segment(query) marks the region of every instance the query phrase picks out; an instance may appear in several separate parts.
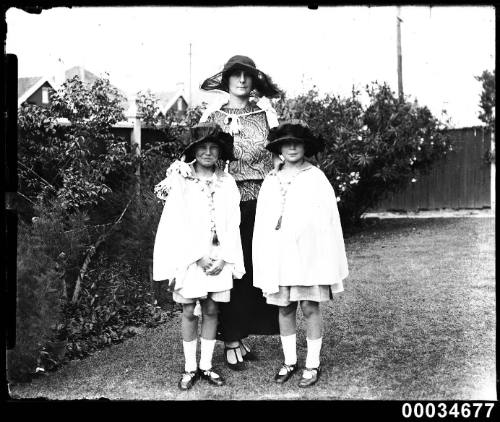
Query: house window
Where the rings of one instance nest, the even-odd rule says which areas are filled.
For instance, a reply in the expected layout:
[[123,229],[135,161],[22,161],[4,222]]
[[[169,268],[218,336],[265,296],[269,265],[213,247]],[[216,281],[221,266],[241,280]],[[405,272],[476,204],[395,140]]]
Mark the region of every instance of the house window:
[[177,110],[182,110],[182,99],[180,96],[177,100]]
[[42,90],[42,103],[44,104],[48,104],[49,102],[49,88],[47,87],[43,87]]

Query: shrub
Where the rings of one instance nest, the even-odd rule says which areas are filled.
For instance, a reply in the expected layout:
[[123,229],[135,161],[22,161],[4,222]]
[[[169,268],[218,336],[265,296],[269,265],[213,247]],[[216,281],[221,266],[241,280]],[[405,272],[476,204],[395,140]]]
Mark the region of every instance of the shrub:
[[[34,201],[58,198],[62,206],[69,211],[90,209],[99,203],[115,186],[121,186],[124,180],[131,179],[135,167],[135,161],[125,142],[111,133],[111,128],[113,124],[123,119],[122,98],[116,88],[112,87],[107,79],[98,78],[92,85],[85,84],[77,76],[65,82],[61,88],[52,94],[50,105],[42,107],[31,105],[21,107],[18,120],[19,132],[19,192]],[[67,119],[70,125],[63,125],[59,119]]]
[[70,222],[65,222],[59,219],[57,215],[47,213],[46,209],[35,221],[31,226],[20,220],[18,231],[17,264],[17,302],[16,325],[16,347],[8,353],[8,371],[10,380],[27,380],[35,371],[39,356],[47,340],[54,335],[53,329],[61,321],[60,306],[64,299],[66,289],[65,274],[60,265],[58,258],[62,250],[60,245],[64,245],[69,261],[73,263],[77,260],[82,246],[81,241],[70,233],[65,233],[65,228],[69,227],[78,228],[83,224],[82,215],[74,216]]
[[111,260],[102,253],[92,262],[91,268],[84,279],[79,300],[76,304],[68,303],[64,306],[63,311],[67,322],[68,342],[67,359],[84,357],[96,350],[122,341],[136,333],[131,327],[143,325],[155,326],[165,321],[165,314],[152,304],[151,291],[147,278],[139,276],[131,264],[124,261]]
[[426,107],[420,107],[416,102],[412,103],[398,99],[386,84],[373,83],[365,88],[370,102],[366,107],[362,104],[359,91],[353,90],[351,96],[346,98],[330,95],[320,98],[316,89],[292,99],[281,98],[275,105],[281,120],[296,118],[305,120],[317,134],[321,135],[326,141],[326,148],[319,158],[319,164],[329,179],[336,193],[342,222],[347,227],[358,223],[362,214],[374,206],[391,192],[395,192],[412,182],[418,180],[419,174],[427,171],[433,163],[442,158],[451,147],[450,142],[444,131],[445,125],[437,120]]

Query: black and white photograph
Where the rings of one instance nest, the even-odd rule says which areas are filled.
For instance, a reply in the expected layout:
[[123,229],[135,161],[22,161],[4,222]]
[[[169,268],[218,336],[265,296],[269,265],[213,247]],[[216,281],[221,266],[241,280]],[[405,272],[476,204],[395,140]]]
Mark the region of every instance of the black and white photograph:
[[491,417],[497,399],[495,241],[495,97],[496,11],[494,5],[366,5],[342,6],[18,6],[5,9],[5,93],[12,101],[5,140],[7,275],[6,387],[11,401],[217,401],[400,401],[402,417]]

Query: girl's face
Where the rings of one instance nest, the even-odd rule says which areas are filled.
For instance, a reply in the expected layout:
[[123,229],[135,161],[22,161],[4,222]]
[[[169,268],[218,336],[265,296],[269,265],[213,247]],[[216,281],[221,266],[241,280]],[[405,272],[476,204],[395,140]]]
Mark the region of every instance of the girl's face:
[[196,146],[195,150],[195,154],[196,162],[201,166],[209,168],[215,165],[219,157],[220,150],[218,144],[214,142],[210,141],[205,141],[207,142],[203,142]]
[[244,70],[234,70],[230,75],[228,79],[228,89],[230,94],[239,97],[249,97],[251,91],[253,86],[253,79],[252,75],[248,72]]
[[300,161],[304,158],[305,150],[304,143],[291,141],[292,142],[286,142],[282,144],[281,149],[281,154],[283,155],[285,162],[296,163]]

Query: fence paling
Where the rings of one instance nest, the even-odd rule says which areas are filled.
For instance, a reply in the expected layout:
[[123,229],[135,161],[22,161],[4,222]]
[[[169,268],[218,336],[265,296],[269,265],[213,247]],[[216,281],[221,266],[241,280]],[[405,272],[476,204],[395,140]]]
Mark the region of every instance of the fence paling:
[[407,210],[416,211],[420,209],[460,208],[483,208],[492,206],[490,190],[492,166],[484,162],[484,155],[490,148],[490,133],[483,127],[474,128],[452,129],[450,133],[455,142],[454,148],[442,161],[435,163],[427,175],[421,175],[416,183],[411,184],[401,192],[391,195],[373,210],[375,211],[400,210]]

